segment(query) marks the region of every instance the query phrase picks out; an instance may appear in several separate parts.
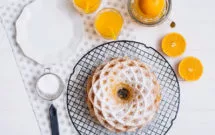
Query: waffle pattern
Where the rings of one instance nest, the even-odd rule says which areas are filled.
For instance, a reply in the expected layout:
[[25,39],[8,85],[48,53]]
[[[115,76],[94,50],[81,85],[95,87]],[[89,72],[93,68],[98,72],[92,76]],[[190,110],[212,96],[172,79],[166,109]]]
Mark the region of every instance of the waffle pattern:
[[[87,88],[88,96],[87,102],[90,109],[91,115],[95,117],[103,126],[112,131],[117,132],[133,131],[145,125],[152,120],[155,114],[158,109],[160,101],[160,92],[159,85],[156,78],[153,73],[151,73],[148,67],[144,63],[124,57],[125,58],[117,58],[112,60],[106,64],[98,67],[95,71],[93,75],[89,79]],[[129,98],[125,100],[119,98],[117,94],[118,86],[121,86],[130,89]]]

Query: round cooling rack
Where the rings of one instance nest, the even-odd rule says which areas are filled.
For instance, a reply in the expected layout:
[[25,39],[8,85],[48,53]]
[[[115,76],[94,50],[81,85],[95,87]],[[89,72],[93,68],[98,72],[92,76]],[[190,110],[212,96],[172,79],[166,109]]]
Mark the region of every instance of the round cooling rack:
[[108,130],[95,122],[93,118],[90,115],[86,102],[86,82],[89,75],[91,75],[95,68],[102,63],[116,57],[122,57],[127,56],[132,59],[138,59],[147,64],[155,74],[157,78],[161,88],[161,92],[162,98],[160,105],[159,110],[153,121],[143,128],[133,132],[120,133],[120,135],[162,135],[166,134],[171,127],[173,122],[176,118],[178,112],[180,100],[180,89],[178,80],[176,75],[172,67],[167,61],[159,52],[152,48],[148,47],[144,44],[139,42],[122,40],[123,41],[116,41],[105,43],[93,49],[83,56],[74,67],[73,72],[70,76],[67,89],[67,107],[70,118],[76,129],[80,135],[112,135],[117,134]]

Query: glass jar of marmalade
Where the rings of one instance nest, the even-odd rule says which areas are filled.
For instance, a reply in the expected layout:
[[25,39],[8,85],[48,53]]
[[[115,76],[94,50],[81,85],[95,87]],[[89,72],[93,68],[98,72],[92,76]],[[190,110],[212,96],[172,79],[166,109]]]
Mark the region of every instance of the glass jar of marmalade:
[[147,26],[155,26],[163,22],[167,19],[169,14],[170,14],[171,8],[171,0],[128,0],[128,9],[131,16],[135,21]]

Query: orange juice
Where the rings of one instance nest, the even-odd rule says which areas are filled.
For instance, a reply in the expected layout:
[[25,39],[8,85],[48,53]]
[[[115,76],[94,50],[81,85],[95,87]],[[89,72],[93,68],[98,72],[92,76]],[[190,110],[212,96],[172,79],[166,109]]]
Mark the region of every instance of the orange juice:
[[96,16],[94,24],[96,32],[104,38],[107,39],[111,39],[116,40],[118,36],[119,35],[122,28],[123,24],[124,21],[122,16],[121,16],[120,12],[115,9],[109,8],[105,8],[98,12],[98,14]]
[[73,3],[76,8],[77,9],[82,12],[83,12],[87,14],[91,13],[97,10],[99,7],[101,3],[101,0],[73,0]]

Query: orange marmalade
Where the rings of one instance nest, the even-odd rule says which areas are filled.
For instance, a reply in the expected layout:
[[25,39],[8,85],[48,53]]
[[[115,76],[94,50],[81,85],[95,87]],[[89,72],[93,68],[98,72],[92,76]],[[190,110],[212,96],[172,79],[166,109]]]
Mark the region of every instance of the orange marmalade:
[[165,15],[167,14],[167,8],[169,11],[169,4],[168,0],[130,0],[129,7],[130,14],[131,14],[133,18],[139,22],[143,23],[144,24],[156,23],[157,22]]

